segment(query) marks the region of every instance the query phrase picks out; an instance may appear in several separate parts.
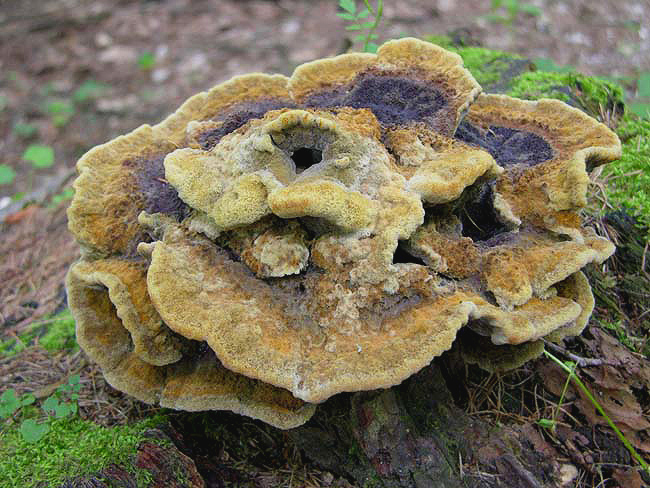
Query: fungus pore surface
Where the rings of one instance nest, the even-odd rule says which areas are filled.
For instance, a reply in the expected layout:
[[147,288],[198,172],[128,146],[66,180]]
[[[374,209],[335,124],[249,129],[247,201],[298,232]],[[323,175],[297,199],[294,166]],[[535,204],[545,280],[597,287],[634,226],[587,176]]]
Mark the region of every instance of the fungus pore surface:
[[155,126],[146,125],[95,148],[81,158],[69,216],[70,228],[82,248],[82,258],[68,271],[67,284],[70,307],[76,317],[78,342],[114,387],[147,402],[184,410],[228,409],[283,428],[297,427],[312,416],[315,406],[336,393],[391,387],[418,371],[458,341],[465,359],[495,372],[514,367],[540,353],[543,338],[555,340],[582,332],[593,309],[593,295],[581,268],[608,259],[615,247],[581,223],[578,211],[585,202],[589,168],[620,156],[620,142],[607,127],[559,101],[532,102],[483,93],[458,56],[416,38],[387,42],[374,54],[347,54],[300,65],[291,76],[256,74],[236,77],[186,101],[174,114]]

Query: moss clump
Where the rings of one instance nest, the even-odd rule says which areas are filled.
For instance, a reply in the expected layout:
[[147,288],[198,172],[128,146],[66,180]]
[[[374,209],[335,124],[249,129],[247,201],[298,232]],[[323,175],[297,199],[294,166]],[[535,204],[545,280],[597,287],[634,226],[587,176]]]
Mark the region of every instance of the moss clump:
[[[129,426],[103,427],[77,417],[50,420],[50,431],[39,443],[29,443],[24,440],[17,427],[13,426],[2,432],[0,446],[0,487],[12,487],[19,486],[27,488],[39,486],[58,486],[67,479],[98,473],[111,463],[131,466],[128,462],[136,453],[137,446],[143,440],[145,431],[158,425],[165,419],[160,416],[156,416]],[[158,443],[166,443],[158,439],[146,439]],[[135,473],[139,478],[143,478],[143,473]]]
[[517,55],[500,51],[474,46],[458,46],[454,45],[453,40],[447,36],[428,36],[426,40],[458,54],[463,58],[465,67],[469,70],[481,86],[487,91],[494,91],[501,87],[501,81],[505,78],[511,78],[524,69],[529,69],[532,65],[529,61],[522,57]]
[[52,318],[52,322],[46,326],[45,333],[39,339],[39,344],[50,352],[54,352],[64,350],[75,352],[78,348],[75,337],[75,322],[69,309],[66,309]]
[[473,74],[481,86],[486,87],[487,91],[493,91],[494,87],[499,85],[503,77],[512,71],[518,71],[524,66],[531,64],[522,57],[504,52],[492,50],[480,47],[462,47],[464,48],[451,49],[458,53],[463,58],[465,65]]
[[26,331],[15,337],[0,341],[0,358],[11,357],[18,354],[28,347],[37,343],[43,347],[51,353],[64,350],[71,352],[75,352],[78,348],[75,338],[75,322],[68,308],[48,319],[32,323]]
[[[619,209],[623,207],[637,218],[641,226],[647,230],[650,226],[650,164],[650,120],[642,119],[632,115],[627,115],[617,130],[623,143],[623,154],[619,161],[604,168],[603,177],[608,181],[606,189],[609,202],[614,208]],[[647,237],[650,239],[650,231]]]
[[506,93],[515,97],[534,100],[542,98],[553,98],[561,100],[585,110],[589,114],[596,117],[607,111],[617,114],[622,112],[624,93],[622,87],[610,81],[601,78],[589,76],[574,72],[562,73],[537,71],[524,73],[514,78],[510,83]]

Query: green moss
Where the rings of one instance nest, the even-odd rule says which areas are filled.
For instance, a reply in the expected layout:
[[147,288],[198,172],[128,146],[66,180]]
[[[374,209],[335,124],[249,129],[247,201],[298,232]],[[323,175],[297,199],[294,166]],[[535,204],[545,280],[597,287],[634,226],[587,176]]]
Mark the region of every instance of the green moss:
[[463,58],[465,67],[469,70],[483,88],[489,88],[498,85],[504,77],[506,75],[513,70],[519,70],[522,63],[528,65],[524,58],[520,56],[500,51],[474,46],[455,46],[451,38],[447,36],[428,36],[426,40],[458,54]]
[[462,56],[465,65],[472,73],[481,86],[486,87],[497,85],[508,72],[524,60],[522,57],[504,52],[492,50],[480,47],[463,47],[451,49]]
[[[27,488],[38,486],[57,486],[70,478],[98,473],[108,465],[112,463],[129,465],[128,461],[135,455],[137,446],[144,438],[143,433],[147,430],[160,424],[165,417],[156,416],[129,426],[102,427],[77,417],[50,420],[50,431],[40,442],[33,444],[25,442],[17,428],[13,426],[4,430],[0,436],[0,487],[12,487],[19,486]],[[148,479],[145,473],[135,473],[140,479]],[[153,442],[164,442],[157,439],[147,439]]]
[[0,341],[0,357],[10,357],[18,354],[31,345],[35,344],[37,340],[40,345],[52,353],[63,350],[75,352],[78,348],[75,338],[75,322],[68,308],[61,312],[48,319],[32,323],[25,332],[19,334],[17,338],[13,337]]
[[598,116],[606,111],[622,112],[623,102],[623,89],[618,85],[605,79],[583,75],[575,72],[563,73],[536,71],[524,73],[514,78],[510,83],[506,93],[512,96],[525,99],[536,100],[542,98],[555,98],[577,106],[593,116]]
[[54,317],[51,323],[47,326],[44,334],[39,339],[39,344],[49,351],[53,352],[61,350],[67,350],[74,352],[78,347],[75,338],[75,321],[69,309],[65,309],[64,311]]
[[646,230],[650,228],[650,120],[640,118],[632,115],[625,117],[623,122],[617,131],[623,142],[623,153],[620,160],[606,166],[603,171],[603,176],[607,182],[606,190],[609,203],[616,209],[625,208],[627,212],[633,214]]

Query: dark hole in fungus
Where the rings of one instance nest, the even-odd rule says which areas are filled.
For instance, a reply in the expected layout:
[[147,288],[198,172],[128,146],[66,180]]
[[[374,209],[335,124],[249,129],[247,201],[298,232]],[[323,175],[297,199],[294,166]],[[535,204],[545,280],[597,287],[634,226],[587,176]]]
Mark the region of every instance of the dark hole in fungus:
[[442,93],[431,86],[431,84],[401,76],[371,73],[365,73],[358,76],[349,92],[347,87],[342,87],[332,90],[311,95],[306,102],[306,106],[319,107],[326,107],[347,106],[355,108],[369,108],[383,125],[403,125],[412,121],[423,121],[434,114],[446,105],[446,101]]
[[459,210],[459,215],[462,225],[462,235],[470,238],[475,242],[486,241],[498,235],[508,231],[508,228],[499,221],[496,210],[493,204],[493,185],[489,184],[484,184],[473,189],[464,205]]
[[454,137],[470,145],[478,146],[488,151],[499,165],[506,166],[520,164],[527,166],[533,166],[553,158],[553,150],[546,140],[531,132],[499,126],[491,126],[486,130],[473,125],[465,120],[458,127]]
[[313,165],[318,163],[322,161],[322,151],[314,148],[303,147],[296,150],[291,154],[291,159],[294,161],[296,169],[296,173],[300,173],[308,168]]
[[403,241],[398,241],[398,245],[393,255],[393,264],[402,263],[412,263],[424,266],[427,264],[420,258],[408,252],[405,247]]

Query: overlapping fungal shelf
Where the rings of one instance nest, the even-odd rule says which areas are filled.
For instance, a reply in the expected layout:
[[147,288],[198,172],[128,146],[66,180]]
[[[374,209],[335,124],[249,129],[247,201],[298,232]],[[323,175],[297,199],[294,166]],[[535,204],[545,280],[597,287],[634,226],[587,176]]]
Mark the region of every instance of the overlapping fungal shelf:
[[69,210],[70,228],[82,248],[82,259],[71,267],[67,280],[69,303],[76,319],[78,342],[114,387],[147,402],[184,410],[227,409],[285,428],[301,425],[313,414],[315,405],[338,393],[390,387],[403,381],[460,340],[465,359],[493,371],[515,367],[541,352],[541,338],[555,340],[582,332],[595,304],[582,267],[610,257],[614,245],[582,225],[578,211],[585,203],[589,169],[620,156],[620,141],[607,127],[559,101],[532,102],[483,93],[458,56],[415,38],[384,43],[376,54],[348,54],[300,65],[291,76],[256,74],[236,77],[190,99],[159,125],[146,125],[93,149],[79,160],[75,196]]

